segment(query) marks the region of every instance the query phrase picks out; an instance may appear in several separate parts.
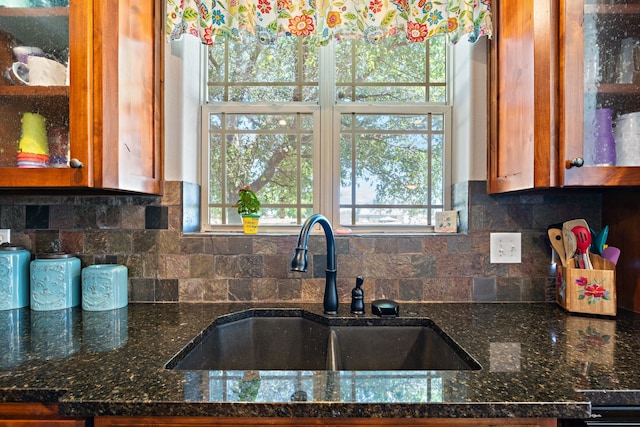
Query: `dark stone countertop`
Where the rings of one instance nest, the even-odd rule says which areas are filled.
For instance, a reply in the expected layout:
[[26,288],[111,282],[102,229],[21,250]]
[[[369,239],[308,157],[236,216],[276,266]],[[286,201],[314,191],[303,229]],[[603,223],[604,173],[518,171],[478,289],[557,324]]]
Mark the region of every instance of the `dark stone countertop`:
[[[0,402],[58,402],[61,414],[73,416],[116,415],[298,417],[537,417],[586,418],[590,413],[591,405],[623,405],[640,403],[640,315],[622,311],[613,319],[569,314],[555,304],[480,304],[474,303],[400,304],[400,317],[428,317],[478,361],[483,368],[475,371],[397,371],[381,372],[259,371],[260,381],[251,383],[240,380],[256,379],[256,373],[237,371],[180,371],[163,369],[169,360],[219,316],[251,308],[298,308],[322,315],[320,305],[310,304],[132,304],[123,309],[106,312],[84,312],[78,308],[51,312],[35,312],[28,309],[0,311]],[[291,402],[291,397],[297,390],[306,390],[308,402]],[[343,303],[337,317],[353,317]]]

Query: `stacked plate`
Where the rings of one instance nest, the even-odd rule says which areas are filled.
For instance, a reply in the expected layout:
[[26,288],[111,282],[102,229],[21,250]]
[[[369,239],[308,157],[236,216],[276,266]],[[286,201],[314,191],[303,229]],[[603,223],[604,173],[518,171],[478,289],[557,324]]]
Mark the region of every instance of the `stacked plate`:
[[39,154],[31,153],[21,152],[17,154],[17,168],[44,168],[48,167],[49,160],[49,156],[45,154]]
[[620,115],[616,121],[614,132],[616,143],[616,166],[640,166],[640,112],[631,113]]

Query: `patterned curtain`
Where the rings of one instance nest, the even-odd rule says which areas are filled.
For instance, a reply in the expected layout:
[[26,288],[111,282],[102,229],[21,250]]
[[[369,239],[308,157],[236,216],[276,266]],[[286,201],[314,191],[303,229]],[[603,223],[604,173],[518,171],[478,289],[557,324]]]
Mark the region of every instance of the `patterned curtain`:
[[206,44],[212,44],[215,36],[221,35],[240,40],[244,30],[257,36],[261,43],[273,44],[278,36],[288,35],[309,37],[319,44],[325,44],[333,38],[360,37],[370,43],[378,43],[385,37],[402,33],[412,42],[420,42],[438,34],[447,34],[450,42],[455,43],[467,33],[471,42],[482,36],[492,36],[491,0],[271,0],[166,0],[167,12],[167,33],[170,39],[178,39],[184,34],[193,34]]

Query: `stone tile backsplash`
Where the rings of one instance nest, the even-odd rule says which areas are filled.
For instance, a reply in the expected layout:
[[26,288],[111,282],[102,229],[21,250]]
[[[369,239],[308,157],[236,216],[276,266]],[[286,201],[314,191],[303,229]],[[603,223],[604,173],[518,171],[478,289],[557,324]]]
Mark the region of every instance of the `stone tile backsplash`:
[[[324,288],[325,243],[322,236],[310,236],[310,271],[305,274],[288,272],[297,236],[192,233],[198,230],[198,185],[180,182],[165,182],[165,196],[100,195],[78,196],[0,194],[0,228],[11,228],[13,243],[22,244],[33,253],[48,252],[52,241],[60,240],[63,251],[78,254],[84,266],[102,263],[121,263],[129,268],[129,300],[133,302],[173,302],[178,301],[205,302],[249,301],[264,302],[321,302]],[[348,305],[356,276],[364,276],[365,302],[381,297],[404,301],[541,301],[554,299],[554,285],[550,250],[546,238],[546,225],[580,217],[584,218],[598,230],[601,222],[601,196],[598,192],[572,191],[487,196],[485,181],[473,181],[456,184],[453,189],[453,208],[460,212],[459,234],[393,235],[337,235],[339,301]],[[489,259],[489,233],[517,230],[522,233],[522,264],[490,264]]]

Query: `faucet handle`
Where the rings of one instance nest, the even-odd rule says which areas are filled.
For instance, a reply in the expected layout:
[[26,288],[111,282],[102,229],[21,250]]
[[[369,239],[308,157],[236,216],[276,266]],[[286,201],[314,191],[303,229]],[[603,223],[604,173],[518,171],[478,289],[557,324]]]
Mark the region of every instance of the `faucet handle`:
[[362,290],[362,286],[365,279],[361,276],[356,277],[356,283],[355,287],[352,291],[351,313],[356,314],[360,314],[358,315],[364,314],[364,291]]

